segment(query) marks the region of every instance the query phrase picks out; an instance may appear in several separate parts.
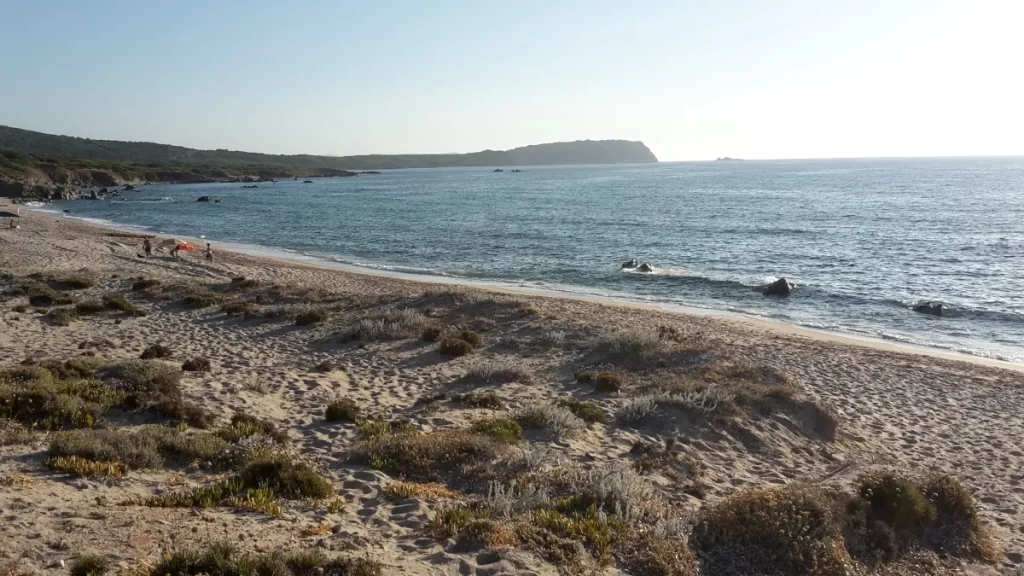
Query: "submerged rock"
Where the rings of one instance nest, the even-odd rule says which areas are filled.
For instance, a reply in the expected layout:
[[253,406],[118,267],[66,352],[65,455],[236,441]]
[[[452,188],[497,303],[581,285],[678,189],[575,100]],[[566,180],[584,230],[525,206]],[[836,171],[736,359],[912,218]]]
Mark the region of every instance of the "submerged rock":
[[213,196],[203,196],[199,198],[198,197],[197,202],[212,203],[220,203],[222,199],[211,197]]
[[788,297],[796,287],[795,283],[783,277],[761,288],[761,292],[766,296],[771,296]]
[[936,316],[942,316],[945,309],[944,305],[940,302],[933,302],[929,301],[915,305],[912,309],[916,312]]
[[650,273],[654,271],[653,266],[646,262],[645,262],[636,267],[637,272]]

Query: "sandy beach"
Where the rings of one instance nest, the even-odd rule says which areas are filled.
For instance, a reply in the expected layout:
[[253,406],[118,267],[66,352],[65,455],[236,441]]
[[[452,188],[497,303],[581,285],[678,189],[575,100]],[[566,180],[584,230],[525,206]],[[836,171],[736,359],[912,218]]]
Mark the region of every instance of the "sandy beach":
[[[0,285],[6,291],[0,315],[0,369],[81,359],[103,380],[103,367],[138,358],[154,344],[167,347],[155,360],[180,372],[181,399],[209,413],[205,430],[223,430],[237,413],[249,415],[287,437],[272,449],[310,467],[330,482],[334,497],[281,499],[279,514],[227,505],[204,507],[143,505],[147,499],[216,483],[231,472],[202,464],[132,467],[116,477],[67,475],[45,464],[61,431],[26,431],[11,420],[0,453],[0,574],[57,572],[83,554],[105,554],[120,571],[155,564],[166,552],[226,540],[249,552],[316,550],[372,560],[386,573],[465,575],[646,572],[630,564],[643,554],[613,547],[607,556],[589,539],[584,552],[560,561],[522,533],[503,538],[492,525],[484,544],[467,543],[466,531],[439,526],[442,514],[470,501],[526,500],[494,495],[565,470],[582,487],[595,471],[627,469],[643,485],[641,501],[661,508],[666,526],[677,520],[687,536],[706,509],[749,489],[807,486],[851,490],[864,475],[895,471],[917,477],[940,473],[958,476],[976,500],[981,524],[1001,553],[996,561],[952,555],[912,556],[898,569],[863,567],[873,573],[1010,573],[1024,561],[1024,453],[1018,445],[1024,432],[1022,365],[852,338],[752,320],[680,314],[649,307],[422,283],[218,250],[210,264],[198,252],[176,259],[161,251],[141,259],[141,240],[110,235],[111,230],[22,210],[18,229],[0,229]],[[493,460],[524,466],[506,474],[482,461],[453,474],[427,466],[402,470],[403,457],[373,452],[403,436],[393,430],[414,427],[418,438],[438,438],[498,421],[520,423],[524,440],[495,449]],[[62,304],[31,304],[19,289],[33,273],[42,285],[70,275],[92,278],[91,285],[58,291],[73,298],[63,307],[81,310],[64,323],[52,312]],[[123,431],[164,422],[150,413],[118,407],[105,413],[95,426]],[[360,416],[324,418],[329,405],[342,401]],[[129,302],[133,313],[108,305],[92,311],[81,303],[114,301],[115,296]],[[209,370],[179,371],[183,361],[208,359]],[[525,516],[509,512],[486,521],[511,526]],[[371,430],[375,422],[392,429],[381,439]],[[448,342],[467,354],[441,354]],[[196,435],[203,425],[174,428]],[[564,485],[538,480],[555,493]],[[699,554],[705,574],[713,561]]]

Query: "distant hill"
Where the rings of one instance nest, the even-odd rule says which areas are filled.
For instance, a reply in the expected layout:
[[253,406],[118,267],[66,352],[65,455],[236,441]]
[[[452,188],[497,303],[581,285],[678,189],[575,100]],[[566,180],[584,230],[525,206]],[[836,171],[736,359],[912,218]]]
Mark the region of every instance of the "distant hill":
[[652,163],[658,160],[643,143],[619,140],[566,142],[535,145],[504,151],[488,150],[466,154],[329,156],[303,155],[277,155],[221,150],[199,150],[155,143],[111,141],[52,135],[0,125],[0,197],[74,198],[85,188],[136,185],[148,183],[251,182],[283,178],[357,176],[359,171],[405,168],[468,167],[583,164]]
[[657,162],[657,158],[643,143],[623,140],[583,141],[533,145],[504,151],[487,150],[465,154],[362,155],[356,156],[277,155],[224,150],[199,150],[163,144],[101,140],[53,135],[0,125],[0,149],[12,150],[37,156],[58,157],[72,157],[109,162],[182,166],[280,168],[351,170],[370,170],[408,168],[508,166],[583,164],[649,163]]

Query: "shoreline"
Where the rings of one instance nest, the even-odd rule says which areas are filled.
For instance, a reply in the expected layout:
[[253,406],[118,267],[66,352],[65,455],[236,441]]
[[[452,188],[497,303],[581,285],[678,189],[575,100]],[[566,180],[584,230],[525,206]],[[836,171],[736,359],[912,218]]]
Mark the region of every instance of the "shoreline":
[[[523,286],[510,286],[492,282],[430,274],[421,274],[354,265],[280,248],[220,241],[210,238],[152,232],[159,235],[183,239],[197,243],[211,242],[218,244],[218,252],[229,252],[286,265],[306,266],[323,270],[430,285],[447,285],[507,294],[523,295],[582,302],[691,317],[711,318],[716,321],[737,323],[764,332],[891,352],[903,353],[971,363],[984,366],[1024,372],[1024,363],[1020,363],[933,346],[888,340],[870,336],[852,334],[802,326],[740,313],[691,305],[650,303],[622,298]],[[135,232],[149,228],[63,214],[56,211],[23,205],[30,212],[44,218],[72,222],[104,231]]]

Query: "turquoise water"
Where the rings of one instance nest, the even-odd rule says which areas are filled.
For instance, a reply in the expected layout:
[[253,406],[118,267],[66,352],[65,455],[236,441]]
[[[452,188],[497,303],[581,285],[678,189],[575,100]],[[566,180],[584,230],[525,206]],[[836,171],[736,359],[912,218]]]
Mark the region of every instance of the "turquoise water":
[[[792,324],[937,347],[1024,363],[1024,158],[707,162],[646,165],[526,168],[519,173],[472,169],[399,170],[357,177],[262,184],[259,190],[242,189],[240,184],[153,185],[118,201],[60,203],[79,216],[138,226],[154,231],[271,247],[358,266],[661,303],[704,307],[775,319]],[[788,299],[765,298],[752,288],[781,275],[795,280],[800,288]],[[952,310],[942,318],[912,312],[914,302],[941,301]],[[620,273],[619,264],[632,257],[653,263],[656,274]],[[221,205],[194,202],[202,194],[223,198]]]

